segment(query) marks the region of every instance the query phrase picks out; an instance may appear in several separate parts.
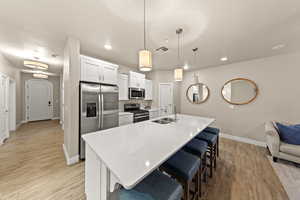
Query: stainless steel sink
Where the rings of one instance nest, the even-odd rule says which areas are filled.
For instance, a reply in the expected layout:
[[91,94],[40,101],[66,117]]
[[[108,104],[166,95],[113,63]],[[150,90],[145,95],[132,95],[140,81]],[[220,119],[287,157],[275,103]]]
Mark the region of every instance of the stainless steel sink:
[[152,121],[152,122],[162,124],[167,124],[173,122],[177,121],[176,120],[172,118],[166,118],[168,117],[164,118]]

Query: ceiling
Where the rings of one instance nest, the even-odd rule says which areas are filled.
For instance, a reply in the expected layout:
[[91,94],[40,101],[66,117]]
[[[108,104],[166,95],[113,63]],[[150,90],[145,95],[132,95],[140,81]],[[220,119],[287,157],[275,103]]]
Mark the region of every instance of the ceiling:
[[[153,62],[154,69],[173,69],[188,62],[190,69],[213,66],[296,51],[300,50],[300,0],[294,0],[187,0],[147,0],[148,15],[147,30],[147,47],[153,51]],[[0,51],[13,63],[17,66],[22,67],[23,58],[33,59],[38,56],[40,61],[48,63],[52,72],[61,72],[64,45],[67,37],[71,36],[79,39],[81,43],[81,53],[131,67],[137,67],[138,62],[137,51],[143,48],[143,0],[86,0],[82,1],[66,0],[28,0],[24,1],[14,0],[2,0],[0,4]],[[182,55],[179,63],[177,57],[177,36],[174,31],[179,27],[183,28],[184,32],[181,39],[182,47]],[[164,53],[154,51],[161,46],[167,46],[170,50]],[[113,49],[109,51],[104,48],[104,44],[110,44]],[[230,59],[221,63],[220,58],[226,56]],[[200,50],[194,55],[192,50],[195,46]]]

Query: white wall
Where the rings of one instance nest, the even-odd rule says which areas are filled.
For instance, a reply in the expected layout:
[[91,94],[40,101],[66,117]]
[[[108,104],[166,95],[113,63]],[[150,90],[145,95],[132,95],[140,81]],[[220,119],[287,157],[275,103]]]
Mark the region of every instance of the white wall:
[[[272,120],[287,121],[293,123],[300,123],[300,105],[299,101],[300,97],[300,52],[292,54],[283,55],[254,60],[215,67],[184,73],[184,79],[182,83],[181,98],[181,112],[188,114],[212,117],[216,118],[215,126],[220,127],[223,133],[231,134],[237,136],[244,137],[261,141],[265,141],[264,124],[267,121]],[[229,80],[237,77],[247,78],[253,80],[258,85],[259,91],[259,95],[255,101],[247,105],[236,106],[232,109],[230,105],[223,100],[221,96],[221,89],[224,83]],[[208,86],[211,93],[210,97],[204,104],[194,105],[188,102],[185,94],[189,85],[194,83],[194,73],[199,74],[199,80]]]
[[153,82],[153,97],[152,106],[154,107],[158,107],[159,105],[159,97],[158,99],[159,93],[159,83],[173,83],[174,85],[174,89],[173,93],[174,99],[174,103],[176,106],[177,112],[180,112],[181,110],[181,102],[180,104],[181,98],[180,99],[181,91],[181,83],[179,82],[175,82],[174,79],[174,71],[172,70],[168,70],[164,71],[154,71],[146,75],[148,79],[152,80]]
[[64,92],[64,146],[65,154],[67,158],[67,163],[70,164],[77,161],[79,157],[79,90],[80,68],[80,43],[78,39],[68,38],[65,46],[64,53],[64,66],[63,70]]
[[16,123],[18,124],[21,122],[22,118],[22,111],[21,102],[22,104],[21,97],[21,85],[20,70],[14,66],[0,53],[0,72],[8,76],[16,82]]

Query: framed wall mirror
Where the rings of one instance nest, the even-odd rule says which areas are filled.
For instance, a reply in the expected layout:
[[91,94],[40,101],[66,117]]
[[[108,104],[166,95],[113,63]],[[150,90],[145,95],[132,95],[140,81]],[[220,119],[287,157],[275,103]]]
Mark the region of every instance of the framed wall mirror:
[[236,105],[243,105],[248,104],[255,100],[258,95],[258,88],[255,82],[251,80],[243,78],[237,78],[228,81],[225,83],[221,91],[222,96],[225,101],[231,104]]
[[193,104],[197,104],[204,103],[209,97],[209,89],[205,84],[201,83],[195,83],[197,84],[190,85],[187,90],[186,92],[186,96],[189,102]]

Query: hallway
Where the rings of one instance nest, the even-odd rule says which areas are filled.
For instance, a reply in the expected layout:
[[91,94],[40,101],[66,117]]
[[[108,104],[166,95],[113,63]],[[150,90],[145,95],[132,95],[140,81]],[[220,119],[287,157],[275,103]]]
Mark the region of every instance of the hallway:
[[85,199],[83,190],[84,176],[84,163],[71,166],[67,166],[65,160],[62,148],[63,140],[63,133],[57,120],[45,121],[23,124],[17,131],[11,134],[11,136],[0,149],[0,158],[1,162],[0,169],[0,200],[48,200],[52,199],[77,200]]

